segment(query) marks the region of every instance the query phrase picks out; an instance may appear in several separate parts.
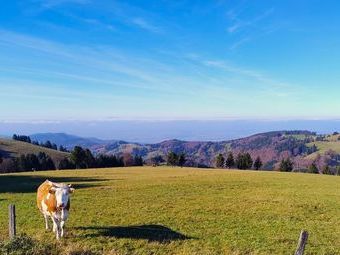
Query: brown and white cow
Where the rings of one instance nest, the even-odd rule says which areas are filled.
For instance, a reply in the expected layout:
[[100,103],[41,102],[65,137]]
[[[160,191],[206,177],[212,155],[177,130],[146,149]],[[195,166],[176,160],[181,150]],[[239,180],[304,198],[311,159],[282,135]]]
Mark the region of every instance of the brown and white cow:
[[40,185],[37,191],[37,205],[39,209],[43,215],[45,219],[46,229],[49,229],[48,221],[48,217],[51,217],[53,224],[53,230],[56,234],[56,238],[59,239],[64,236],[64,226],[69,214],[70,206],[70,194],[74,192],[74,188],[69,185],[61,183],[55,183],[47,180]]

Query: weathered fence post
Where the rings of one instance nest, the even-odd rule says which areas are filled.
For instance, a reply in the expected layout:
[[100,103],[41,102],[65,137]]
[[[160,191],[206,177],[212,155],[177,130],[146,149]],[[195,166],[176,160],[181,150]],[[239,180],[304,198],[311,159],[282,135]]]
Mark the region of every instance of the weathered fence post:
[[295,254],[296,255],[303,255],[304,253],[305,247],[307,242],[308,236],[308,232],[304,230],[302,230],[300,234],[300,235],[297,248]]
[[9,235],[10,239],[13,239],[16,235],[16,220],[15,205],[11,204],[9,206]]

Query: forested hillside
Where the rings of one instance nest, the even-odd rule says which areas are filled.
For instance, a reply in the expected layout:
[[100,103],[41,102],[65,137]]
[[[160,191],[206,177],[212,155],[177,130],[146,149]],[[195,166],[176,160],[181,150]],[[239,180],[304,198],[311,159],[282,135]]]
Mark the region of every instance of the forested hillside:
[[[260,169],[270,170],[278,168],[283,159],[291,159],[294,165],[294,169],[308,169],[312,164],[316,165],[318,169],[322,169],[327,165],[334,167],[340,165],[340,137],[338,133],[327,135],[319,135],[313,132],[307,131],[276,131],[272,132],[263,133],[244,138],[227,141],[215,142],[169,140],[154,144],[148,144],[130,143],[122,141],[100,141],[94,142],[92,137],[88,143],[84,137],[80,140],[82,144],[89,143],[88,147],[95,155],[104,154],[118,155],[129,154],[136,156],[142,156],[146,163],[152,164],[166,161],[169,152],[173,152],[179,154],[184,153],[186,157],[185,166],[206,167],[216,167],[216,158],[220,153],[225,159],[231,152],[235,158],[242,153],[249,153],[253,160],[260,158],[262,164]],[[71,148],[80,144],[74,143],[68,143],[68,147]],[[53,137],[46,134],[44,140],[51,139],[54,143]]]

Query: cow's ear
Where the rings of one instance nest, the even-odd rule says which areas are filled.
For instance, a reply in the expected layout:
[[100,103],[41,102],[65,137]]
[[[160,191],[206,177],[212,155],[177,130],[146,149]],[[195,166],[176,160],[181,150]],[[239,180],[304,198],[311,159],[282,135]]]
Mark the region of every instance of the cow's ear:
[[51,194],[55,194],[56,190],[56,188],[55,187],[51,187],[49,190],[50,195]]

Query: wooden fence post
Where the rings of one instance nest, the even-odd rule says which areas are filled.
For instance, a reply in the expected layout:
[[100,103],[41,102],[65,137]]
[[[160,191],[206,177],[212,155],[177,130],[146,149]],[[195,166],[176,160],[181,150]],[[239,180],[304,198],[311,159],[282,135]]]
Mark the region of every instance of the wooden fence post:
[[9,235],[10,239],[13,239],[16,235],[16,220],[15,205],[11,204],[9,206]]
[[307,242],[308,236],[308,232],[304,230],[302,230],[300,234],[300,235],[297,248],[295,254],[296,255],[303,255],[304,253],[305,247]]

